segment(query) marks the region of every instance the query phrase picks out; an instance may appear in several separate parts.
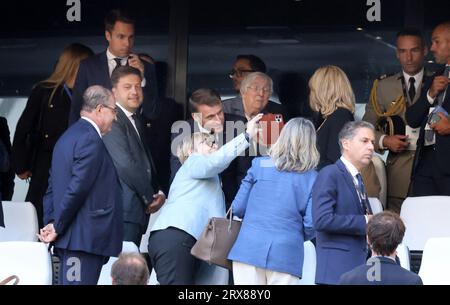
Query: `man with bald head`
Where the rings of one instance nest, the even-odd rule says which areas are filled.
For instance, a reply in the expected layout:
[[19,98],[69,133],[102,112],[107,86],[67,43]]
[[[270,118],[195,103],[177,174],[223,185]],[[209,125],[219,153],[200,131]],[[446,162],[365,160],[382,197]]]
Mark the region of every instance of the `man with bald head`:
[[412,184],[412,196],[431,196],[435,195],[450,196],[450,162],[447,157],[450,152],[450,121],[447,114],[450,113],[450,90],[448,89],[450,81],[450,20],[437,26],[433,31],[431,51],[435,57],[436,63],[444,65],[425,85],[419,101],[407,109],[406,114],[406,119],[409,125],[414,128],[421,127],[413,169]]

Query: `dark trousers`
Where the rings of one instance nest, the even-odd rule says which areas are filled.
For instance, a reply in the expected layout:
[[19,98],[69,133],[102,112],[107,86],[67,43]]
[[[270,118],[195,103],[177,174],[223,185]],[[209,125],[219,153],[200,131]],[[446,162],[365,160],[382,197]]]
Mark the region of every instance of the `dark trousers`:
[[137,246],[139,249],[141,241],[143,233],[142,232],[141,227],[139,224],[128,222],[124,222],[124,233],[123,240],[125,241],[129,241],[134,242]]
[[157,280],[162,285],[191,285],[195,284],[195,276],[202,262],[190,254],[191,249],[195,243],[196,239],[184,231],[171,227],[166,229],[153,232],[150,235],[148,246],[148,250],[152,265],[157,275]]
[[74,251],[65,249],[55,248],[55,253],[60,259],[61,264],[58,285],[97,285],[103,264],[107,261],[106,257],[80,251]]
[[434,146],[430,147],[424,147],[422,152],[420,158],[414,178],[412,192],[412,196],[450,196],[450,175],[443,174],[436,161]]

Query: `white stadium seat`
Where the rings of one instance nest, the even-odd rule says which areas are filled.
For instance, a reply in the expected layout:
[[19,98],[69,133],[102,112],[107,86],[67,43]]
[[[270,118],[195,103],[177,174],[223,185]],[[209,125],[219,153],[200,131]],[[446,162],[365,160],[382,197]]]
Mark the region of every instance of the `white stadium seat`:
[[440,238],[429,238],[425,245],[423,253],[422,261],[421,266],[419,271],[419,275],[425,285],[450,285],[450,237]]
[[408,247],[410,251],[423,251],[427,239],[434,237],[450,237],[450,226],[448,225],[450,217],[450,197],[444,196],[428,196],[426,197],[410,197],[405,200],[402,206],[400,215],[406,226],[406,230],[403,242]]
[[2,202],[5,224],[5,228],[0,227],[0,242],[7,241],[37,241],[38,225],[37,214],[34,206],[29,202],[18,202],[4,201]]
[[158,217],[160,213],[161,209],[155,213],[151,214],[149,220],[146,232],[142,237],[140,247],[139,249],[141,253],[148,253],[148,241],[150,234],[151,229],[153,225]]
[[[107,263],[102,268],[102,269],[97,285],[112,285],[111,270],[113,263],[119,258],[115,257],[110,257],[110,258]],[[121,253],[122,252],[126,253],[133,252],[139,253],[139,250],[136,244],[132,242],[124,241],[123,244]]]
[[403,244],[399,244],[396,250],[397,254],[398,257],[400,261],[400,265],[405,269],[410,270],[410,256],[408,247],[406,245],[402,243]]
[[17,275],[19,278],[19,285],[52,285],[52,267],[51,256],[45,243],[24,241],[9,241],[7,242],[0,242],[0,280],[4,279],[12,275]]
[[369,199],[370,206],[374,215],[379,213],[383,212],[383,206],[378,198],[372,197],[367,199]]

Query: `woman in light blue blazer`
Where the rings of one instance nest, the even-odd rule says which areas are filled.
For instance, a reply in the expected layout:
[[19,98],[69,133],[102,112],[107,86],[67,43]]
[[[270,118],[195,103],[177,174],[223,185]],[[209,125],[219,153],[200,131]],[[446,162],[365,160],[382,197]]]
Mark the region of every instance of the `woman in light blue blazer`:
[[229,254],[228,258],[233,261],[233,269],[234,283],[238,285],[299,284],[302,273],[304,251],[303,247],[304,241],[313,238],[313,225],[311,211],[311,190],[317,176],[315,169],[319,161],[319,153],[316,147],[316,135],[314,125],[309,121],[302,118],[296,118],[289,121],[282,131],[278,140],[269,150],[269,157],[255,158],[232,204],[233,214],[244,219],[236,241]]
[[257,124],[263,115],[258,115],[247,123],[247,132],[238,136],[218,150],[213,141],[214,137],[205,133],[194,133],[191,139],[185,140],[178,151],[178,156],[182,164],[173,181],[169,193],[168,198],[151,230],[148,246],[150,259],[157,275],[157,279],[160,284],[191,285],[195,283],[196,274],[199,270],[201,261],[191,255],[190,251],[211,217],[225,217],[225,203],[220,181],[219,174],[228,167],[232,160],[244,151],[249,145],[249,140],[257,134]]

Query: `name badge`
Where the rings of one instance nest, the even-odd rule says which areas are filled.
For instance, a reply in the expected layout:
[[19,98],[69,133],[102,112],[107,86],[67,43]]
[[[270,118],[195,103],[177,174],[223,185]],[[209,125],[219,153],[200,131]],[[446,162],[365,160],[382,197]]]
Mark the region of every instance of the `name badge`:
[[409,137],[408,138],[409,145],[407,149],[408,150],[415,151],[417,147],[417,142],[419,137],[420,131],[420,127],[418,128],[413,128],[407,125],[406,124],[405,131],[405,135]]

